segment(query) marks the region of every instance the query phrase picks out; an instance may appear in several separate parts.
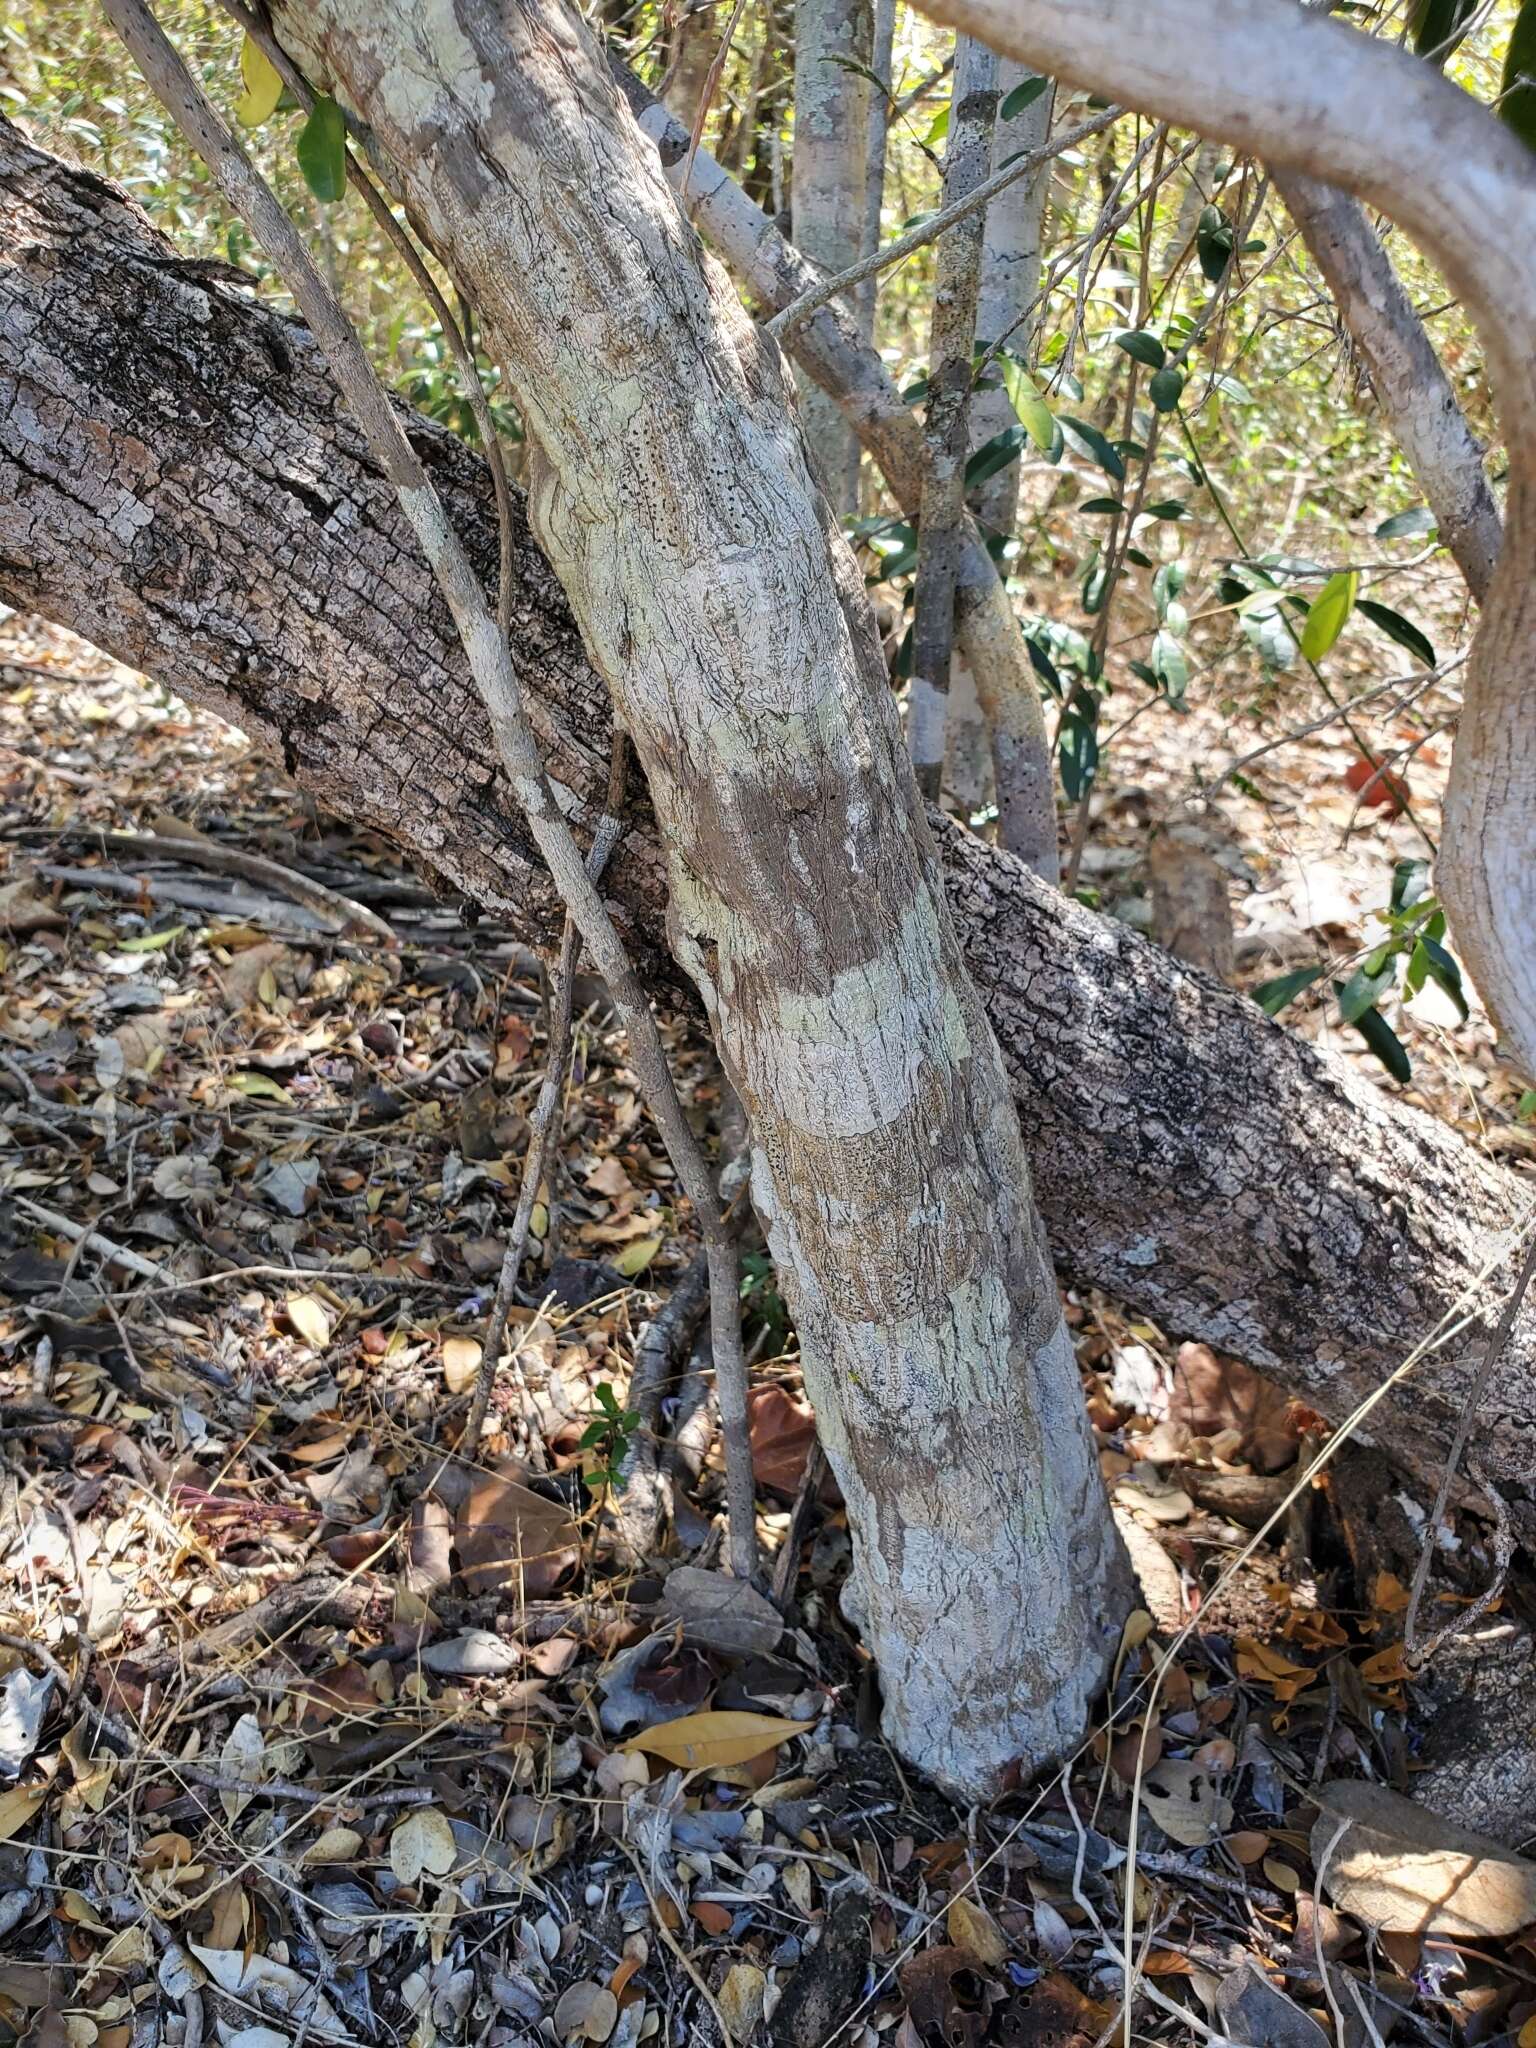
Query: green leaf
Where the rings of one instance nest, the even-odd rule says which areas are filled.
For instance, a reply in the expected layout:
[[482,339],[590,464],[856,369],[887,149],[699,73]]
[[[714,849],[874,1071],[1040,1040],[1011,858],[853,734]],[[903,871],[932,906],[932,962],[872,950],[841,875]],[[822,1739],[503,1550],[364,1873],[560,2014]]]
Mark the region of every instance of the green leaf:
[[934,149],[947,138],[950,124],[951,107],[947,104],[934,118],[923,138],[923,145],[930,150]]
[[1431,669],[1436,665],[1436,655],[1432,644],[1418,627],[1394,610],[1373,600],[1357,599],[1356,609],[1389,638]]
[[1163,628],[1154,636],[1150,651],[1151,663],[1171,702],[1176,705],[1182,702],[1189,680],[1189,665],[1185,652],[1171,632]]
[[1022,361],[1010,351],[1004,350],[998,360],[1003,383],[1015,413],[1037,448],[1048,454],[1055,440],[1055,420],[1034,379]]
[[1212,284],[1220,283],[1232,258],[1235,240],[1233,224],[1228,216],[1217,206],[1206,206],[1200,215],[1197,230],[1197,254],[1204,277]]
[[1294,969],[1265,983],[1253,991],[1254,999],[1269,1017],[1276,1017],[1298,996],[1320,979],[1326,970],[1322,965]]
[[1388,540],[1430,534],[1437,531],[1437,521],[1427,507],[1420,506],[1396,514],[1381,522],[1375,529],[1375,538]]
[[1434,980],[1455,1005],[1462,1022],[1468,1021],[1469,1011],[1465,998],[1459,965],[1448,951],[1433,938],[1424,933],[1416,942],[1410,962],[1410,973],[1420,962],[1418,987],[1422,987],[1425,976]]
[[1410,909],[1424,898],[1428,890],[1429,862],[1420,856],[1397,861],[1394,865],[1390,907],[1394,912]]
[[1353,1025],[1394,986],[1396,981],[1395,960],[1389,960],[1378,972],[1370,972],[1369,960],[1356,969],[1337,992],[1342,1022]]
[[1148,388],[1150,399],[1155,409],[1161,413],[1170,413],[1177,407],[1187,381],[1183,372],[1173,367],[1162,367],[1151,378]]
[[1516,1106],[1516,1118],[1523,1123],[1536,1119],[1536,1089],[1530,1089],[1523,1092]]
[[253,1070],[229,1074],[228,1085],[247,1096],[269,1099],[284,1103],[290,1103],[292,1099],[286,1089],[268,1075]]
[[1162,370],[1166,361],[1166,353],[1163,343],[1154,335],[1143,328],[1120,331],[1114,338],[1116,345],[1135,360],[1154,370]]
[[1530,148],[1536,151],[1536,0],[1523,0],[1512,30],[1501,83],[1500,116],[1511,129]]
[[1188,508],[1184,501],[1162,500],[1143,507],[1144,516],[1161,521],[1175,521],[1188,516]]
[[244,91],[235,106],[236,119],[243,125],[254,127],[263,124],[276,109],[284,88],[280,75],[250,35],[246,34],[241,47],[240,70]]
[[1049,80],[1041,75],[1024,79],[1006,95],[1001,104],[998,115],[999,120],[1011,120],[1041,97],[1048,88]]
[[1069,802],[1078,802],[1087,792],[1095,778],[1099,762],[1099,743],[1093,723],[1076,708],[1069,708],[1063,716],[1060,731],[1060,759],[1063,790]]
[[1096,497],[1084,501],[1076,508],[1082,513],[1106,515],[1113,515],[1123,510],[1121,500],[1111,497]]
[[1405,1048],[1377,1009],[1367,1010],[1355,1023],[1354,1027],[1360,1034],[1371,1051],[1397,1082],[1405,1084],[1411,1079],[1411,1064]]
[[346,129],[341,109],[333,99],[322,96],[317,99],[298,140],[297,153],[300,168],[311,191],[318,200],[328,204],[342,199],[346,183]]
[[1066,440],[1081,456],[1095,463],[1116,481],[1124,481],[1126,473],[1122,458],[1099,428],[1091,423],[1064,414],[1057,416],[1059,425]]
[[965,484],[969,489],[999,473],[1018,458],[1029,438],[1023,425],[1015,425],[1001,431],[977,448],[967,461],[965,472]]
[[1332,574],[1310,607],[1301,636],[1301,651],[1308,661],[1317,662],[1327,655],[1336,642],[1354,607],[1359,580],[1357,571],[1347,570]]
[[120,942],[118,950],[127,953],[147,953],[161,951],[169,946],[189,928],[184,923],[163,930],[126,939]]

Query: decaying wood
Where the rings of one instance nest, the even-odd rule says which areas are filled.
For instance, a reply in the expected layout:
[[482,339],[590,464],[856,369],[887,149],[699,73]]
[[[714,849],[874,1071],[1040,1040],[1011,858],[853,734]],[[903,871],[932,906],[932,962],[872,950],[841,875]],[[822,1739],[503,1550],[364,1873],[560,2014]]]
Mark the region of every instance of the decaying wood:
[[[558,938],[564,911],[532,849],[430,574],[304,331],[229,286],[201,281],[114,187],[32,149],[0,122],[0,599],[51,617],[241,727],[322,802],[408,847],[416,860],[542,945]],[[1326,1414],[1346,1413],[1456,1301],[1530,1204],[1530,1185],[1431,1118],[1392,1104],[1371,1084],[1133,934],[1040,886],[1017,861],[949,827],[939,837],[950,912],[1000,1045],[1030,1143],[1035,1184],[1061,1267],[1180,1335],[1205,1340],[1271,1372]],[[604,810],[611,718],[556,581],[523,524],[519,499],[515,641],[542,747],[578,830],[592,832]],[[1473,1443],[1527,1541],[1536,1540],[1536,1319],[1526,1307]],[[687,995],[666,946],[663,859],[639,788],[606,886],[609,905],[652,988],[674,1003]],[[1378,1439],[1410,1466],[1433,1463],[1448,1445],[1478,1342],[1466,1334],[1372,1419]],[[496,533],[489,478],[477,458],[431,421],[410,417],[409,431],[481,573],[495,573]]]

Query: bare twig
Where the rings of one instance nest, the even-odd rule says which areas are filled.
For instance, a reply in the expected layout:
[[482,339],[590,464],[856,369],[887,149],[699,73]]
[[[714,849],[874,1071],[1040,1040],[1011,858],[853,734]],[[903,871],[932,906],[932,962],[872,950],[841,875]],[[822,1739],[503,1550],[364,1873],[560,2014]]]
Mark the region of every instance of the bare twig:
[[1010,161],[967,196],[799,297],[767,323],[769,332],[783,342],[815,312],[866,279],[887,268],[946,233],[956,222],[985,207],[995,195],[1019,178],[1029,176],[1043,164],[1112,125],[1125,111],[1116,105],[1052,139],[1048,145]]
[[56,1234],[67,1238],[74,1244],[96,1251],[109,1263],[120,1265],[144,1278],[159,1281],[165,1277],[162,1268],[89,1227],[73,1222],[69,1218],[26,1197],[13,1194],[11,1198],[17,1208]]

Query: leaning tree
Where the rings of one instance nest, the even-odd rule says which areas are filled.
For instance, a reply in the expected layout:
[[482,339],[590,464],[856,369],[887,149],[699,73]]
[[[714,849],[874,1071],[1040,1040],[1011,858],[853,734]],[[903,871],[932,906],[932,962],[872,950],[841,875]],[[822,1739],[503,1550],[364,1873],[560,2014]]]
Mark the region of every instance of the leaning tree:
[[[348,112],[376,172],[481,311],[531,432],[530,520],[646,774],[656,839],[639,835],[614,884],[619,923],[659,992],[692,984],[753,1126],[754,1195],[799,1326],[808,1376],[858,1539],[858,1596],[898,1744],[954,1784],[985,1787],[1011,1757],[1044,1758],[1074,1734],[1118,1632],[1126,1581],[1094,1468],[1031,1187],[1019,1105],[1061,1253],[1072,1267],[1279,1370],[1337,1411],[1435,1316],[1458,1302],[1521,1205],[1517,1188],[1425,1123],[1391,1115],[1242,1006],[1050,895],[1015,862],[923,814],[857,574],[806,466],[781,355],[707,260],[589,34],[556,0],[395,8],[379,0],[320,0],[271,10],[280,50]],[[490,661],[475,605],[449,588],[457,626],[427,603],[415,549],[443,507],[483,541],[485,496],[465,457],[420,432],[394,470],[331,413],[321,368],[302,337],[170,264],[108,192],[8,141],[8,254],[0,305],[16,346],[0,443],[23,509],[0,517],[4,588],[232,711],[317,786],[398,829],[454,877],[507,902],[553,839],[535,777],[526,828],[506,832],[508,784],[465,674]],[[1506,255],[1536,204],[1520,144],[1425,68],[1274,0],[1230,6],[1198,69],[1182,64],[1208,19],[1198,4],[967,5],[931,8],[1016,59],[1181,121],[1394,209],[1444,262],[1483,321],[1512,426],[1529,405],[1524,282]],[[1522,722],[1525,482],[1515,473],[1503,562],[1488,594],[1456,764],[1445,883],[1464,948],[1516,1051],[1530,1063],[1531,725]],[[584,823],[594,783],[591,682],[540,564],[525,548],[513,627],[563,816]],[[252,204],[242,160],[136,4],[107,4],[237,206]],[[1399,1415],[1404,1450],[1430,1456],[1449,1436],[1466,1367],[1453,1354]],[[1530,1517],[1528,1437],[1517,1399],[1491,1413],[1483,1463]],[[1477,172],[1453,193],[1413,178],[1382,132],[1384,105],[1415,140]],[[902,435],[860,358],[851,403],[902,464]],[[985,570],[960,571],[958,616],[998,620]],[[310,318],[349,391],[344,345],[317,301]],[[1220,1209],[1181,1197],[1177,1163],[1203,1154],[1197,1175]],[[112,351],[145,324],[143,276],[162,266],[145,348]]]

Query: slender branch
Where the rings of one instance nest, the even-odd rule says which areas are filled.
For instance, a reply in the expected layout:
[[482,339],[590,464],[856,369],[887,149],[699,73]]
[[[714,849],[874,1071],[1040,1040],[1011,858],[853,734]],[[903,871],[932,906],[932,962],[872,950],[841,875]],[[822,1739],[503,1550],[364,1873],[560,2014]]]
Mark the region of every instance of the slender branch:
[[768,322],[768,331],[783,343],[814,313],[866,279],[896,263],[945,234],[954,225],[985,206],[1018,178],[1029,176],[1047,162],[1115,123],[1125,110],[1114,105],[1053,139],[1048,145],[1013,159],[953,206],[947,207],[835,276],[808,291]]
[[[740,1575],[751,1576],[757,1565],[749,1446],[730,1434],[730,1416],[746,1414],[746,1380],[735,1286],[737,1259],[701,1148],[688,1125],[648,1000],[547,779],[507,642],[487,609],[483,591],[439,498],[349,321],[320,275],[293,224],[194,80],[142,0],[103,0],[104,11],[155,91],[209,169],[224,196],[271,257],[325,357],[385,476],[390,480],[449,606],[507,774],[532,836],[610,991],[629,1038],[631,1063],[677,1175],[701,1221],[705,1242],[722,1282],[711,1290],[717,1317],[714,1335],[726,1440],[732,1565]],[[734,1314],[722,1313],[728,1283]]]
[[[557,1139],[571,1049],[574,983],[581,935],[568,913],[549,986],[548,1048],[544,1076],[530,1121],[530,1132],[513,1224],[504,1255],[473,1394],[458,1453],[463,1460],[471,1460],[477,1451],[518,1281],[534,1207]],[[587,857],[587,873],[597,883],[621,834],[627,744],[622,730],[615,729],[607,805]]]

